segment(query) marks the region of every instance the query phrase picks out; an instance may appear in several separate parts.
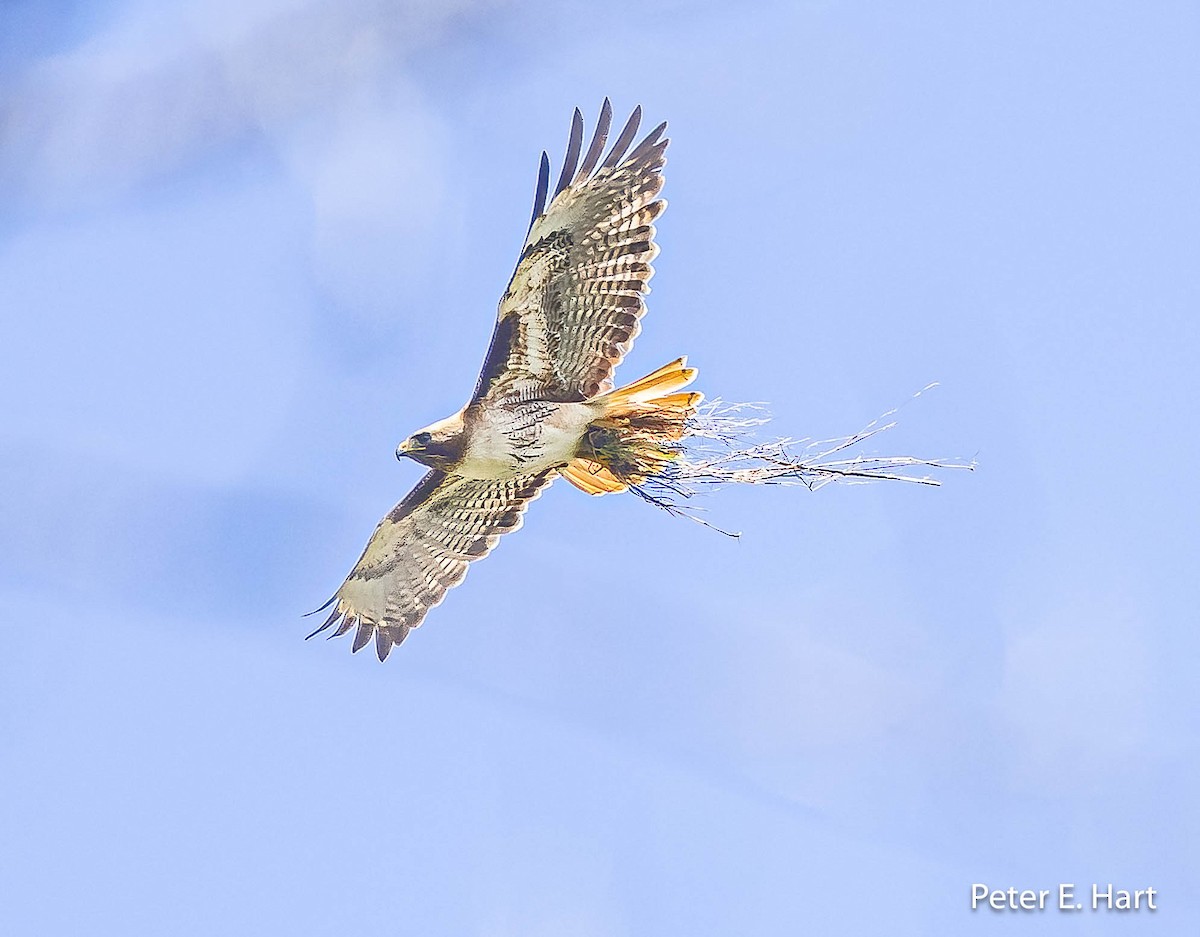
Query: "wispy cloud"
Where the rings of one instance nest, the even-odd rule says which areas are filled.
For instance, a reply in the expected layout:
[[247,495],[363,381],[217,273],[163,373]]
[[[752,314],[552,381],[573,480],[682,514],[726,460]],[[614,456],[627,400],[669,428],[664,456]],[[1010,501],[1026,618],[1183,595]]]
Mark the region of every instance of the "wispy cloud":
[[38,59],[0,88],[0,184],[4,207],[33,223],[63,217],[80,208],[119,210],[148,185],[250,150],[268,154],[256,165],[293,189],[298,203],[310,206],[308,265],[317,286],[338,305],[360,316],[396,317],[397,296],[411,295],[439,275],[437,246],[426,230],[429,217],[454,213],[449,147],[440,118],[407,74],[412,55],[449,39],[505,0],[316,0],[301,4],[272,0],[200,2],[158,5],[133,0],[102,30],[70,51]]
[[496,5],[498,0],[411,0],[405,3],[382,0],[318,0],[299,6],[279,0],[203,3],[194,0],[168,9],[131,3],[110,27],[72,51],[40,60],[10,82],[0,114],[0,176],[11,193],[39,207],[60,207],[107,196],[190,164],[201,155],[257,137],[286,148],[302,118],[359,108],[374,99],[383,110],[412,111],[419,107],[415,94],[404,92],[400,67],[411,53],[441,38],[479,12]]

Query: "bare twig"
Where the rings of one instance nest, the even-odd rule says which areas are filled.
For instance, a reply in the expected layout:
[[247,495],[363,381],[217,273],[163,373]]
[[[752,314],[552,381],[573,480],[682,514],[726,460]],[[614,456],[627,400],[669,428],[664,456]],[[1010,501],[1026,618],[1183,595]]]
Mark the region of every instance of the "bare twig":
[[[764,442],[754,442],[755,431],[770,421],[760,404],[727,403],[717,400],[704,405],[688,420],[683,438],[673,448],[675,458],[630,489],[648,502],[676,516],[684,516],[733,537],[694,514],[699,509],[684,504],[696,495],[736,484],[763,485],[802,485],[814,491],[832,482],[859,484],[885,480],[936,486],[941,484],[930,472],[951,469],[974,470],[975,460],[931,459],[908,456],[881,456],[862,452],[851,455],[851,451],[897,426],[894,408],[852,435],[830,439],[780,438]],[[913,397],[935,386],[931,384]]]

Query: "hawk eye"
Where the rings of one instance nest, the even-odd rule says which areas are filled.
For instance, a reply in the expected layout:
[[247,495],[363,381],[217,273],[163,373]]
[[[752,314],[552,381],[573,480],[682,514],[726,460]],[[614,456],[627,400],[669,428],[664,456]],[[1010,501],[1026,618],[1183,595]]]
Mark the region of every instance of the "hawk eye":
[[429,432],[421,432],[413,436],[414,443],[420,446],[428,445],[432,440],[432,434]]

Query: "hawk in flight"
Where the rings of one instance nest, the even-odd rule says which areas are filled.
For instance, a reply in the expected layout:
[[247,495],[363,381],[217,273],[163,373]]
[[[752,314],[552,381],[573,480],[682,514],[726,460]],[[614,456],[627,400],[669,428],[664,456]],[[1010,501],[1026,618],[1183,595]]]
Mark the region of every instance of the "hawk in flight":
[[633,146],[642,113],[636,108],[605,156],[613,109],[606,98],[590,143],[583,149],[583,116],[575,110],[562,169],[551,193],[549,158],[542,154],[531,223],[513,276],[500,300],[496,325],[476,387],[464,408],[404,439],[395,454],[421,462],[430,469],[416,487],[380,521],[353,570],[322,611],[332,606],[332,614],[313,634],[332,628],[331,637],[354,631],[354,652],[373,641],[382,661],[466,575],[468,564],[487,555],[502,536],[520,527],[526,506],[560,475],[586,493],[598,495],[634,488],[670,464],[702,395],[683,390],[697,375],[681,358],[624,387],[614,388],[613,374],[638,335],[656,254],[654,222],[667,204],[659,195],[667,143],[664,122]]

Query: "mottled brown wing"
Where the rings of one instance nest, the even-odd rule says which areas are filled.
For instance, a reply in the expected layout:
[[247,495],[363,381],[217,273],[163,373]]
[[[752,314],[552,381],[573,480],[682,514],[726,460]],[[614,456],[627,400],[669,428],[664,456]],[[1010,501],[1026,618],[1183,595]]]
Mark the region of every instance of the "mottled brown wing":
[[333,604],[332,614],[310,637],[336,625],[332,638],[356,629],[352,649],[356,653],[374,637],[377,653],[381,661],[417,627],[430,609],[440,604],[448,590],[463,580],[469,563],[487,555],[502,535],[520,528],[526,508],[555,477],[553,472],[496,480],[476,480],[432,471],[379,523],[357,564],[334,596],[321,611]]
[[656,253],[654,221],[667,203],[655,199],[663,184],[665,122],[653,130],[626,156],[641,119],[640,107],[635,110],[605,160],[597,168],[611,121],[611,106],[606,99],[594,136],[577,170],[576,165],[582,146],[583,119],[576,109],[563,168],[548,206],[549,161],[543,153],[531,225],[515,273],[501,301],[495,331],[475,392],[474,400],[514,398],[577,401],[611,390],[613,371],[630,349],[639,330]]

